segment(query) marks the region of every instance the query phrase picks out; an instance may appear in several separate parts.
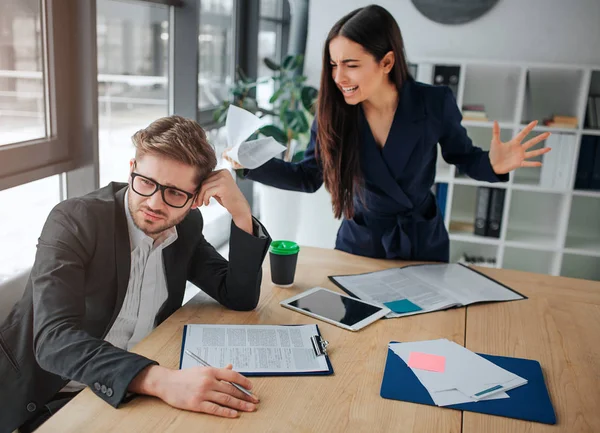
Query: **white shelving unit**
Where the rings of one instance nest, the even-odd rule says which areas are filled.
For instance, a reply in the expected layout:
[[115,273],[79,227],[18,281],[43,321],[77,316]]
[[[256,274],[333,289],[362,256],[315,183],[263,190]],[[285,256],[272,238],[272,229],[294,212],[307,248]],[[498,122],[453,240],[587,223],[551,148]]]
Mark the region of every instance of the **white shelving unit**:
[[[445,222],[450,235],[450,261],[458,261],[463,254],[495,258],[497,267],[573,277],[600,280],[600,191],[574,190],[575,178],[581,139],[584,135],[600,136],[600,130],[584,128],[588,94],[600,94],[600,65],[570,65],[435,58],[431,59],[411,59],[411,63],[417,65],[416,80],[431,84],[434,67],[438,65],[460,66],[460,80],[456,97],[458,106],[484,104],[488,121],[462,121],[474,144],[489,151],[494,119],[500,123],[502,142],[516,135],[531,120],[541,121],[556,114],[576,117],[579,123],[575,129],[537,126],[528,138],[546,131],[573,135],[576,148],[571,159],[563,162],[572,168],[567,189],[559,189],[540,187],[541,168],[523,168],[511,173],[509,182],[491,184],[470,179],[445,163],[439,152],[438,157],[436,183],[448,183],[445,214]],[[506,189],[500,238],[483,237],[473,234],[477,186],[487,186]],[[542,142],[536,148],[544,147]]]

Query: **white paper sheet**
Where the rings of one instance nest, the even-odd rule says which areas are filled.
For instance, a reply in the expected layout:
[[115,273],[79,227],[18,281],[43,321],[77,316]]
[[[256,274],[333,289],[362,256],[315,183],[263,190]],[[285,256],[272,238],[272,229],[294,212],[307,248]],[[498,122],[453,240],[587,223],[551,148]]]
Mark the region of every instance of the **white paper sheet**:
[[280,144],[274,139],[270,137],[249,141],[245,141],[248,137],[254,133],[260,128],[266,124],[265,120],[258,117],[248,111],[234,105],[230,105],[228,111],[226,122],[226,128],[228,145],[231,149],[228,153],[229,157],[246,168],[251,169],[255,169],[274,157],[286,150],[286,147]]
[[[190,350],[212,366],[217,367],[224,367],[228,364],[233,364],[233,369],[241,373],[291,373],[325,371],[329,370],[325,356],[315,356],[310,337],[318,334],[317,325],[285,326],[263,325],[214,325],[192,324],[186,326],[185,345],[184,350]],[[181,369],[199,365],[195,360],[184,354]]]
[[[526,384],[528,381],[496,365],[482,357],[459,345],[446,339],[401,343],[391,343],[388,347],[407,364],[411,352],[419,352],[446,357],[444,372],[435,372],[412,368],[411,369],[430,394],[435,403],[441,406],[483,400],[510,397],[503,391]],[[480,397],[474,397],[475,393],[495,387],[497,385],[507,385],[500,389],[491,391]]]

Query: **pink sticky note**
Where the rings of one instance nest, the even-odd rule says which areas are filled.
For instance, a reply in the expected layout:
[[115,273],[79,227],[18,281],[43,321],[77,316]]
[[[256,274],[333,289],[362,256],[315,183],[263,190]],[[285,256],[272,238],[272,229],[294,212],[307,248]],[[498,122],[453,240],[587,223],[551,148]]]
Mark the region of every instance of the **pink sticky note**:
[[408,366],[412,368],[420,369],[429,371],[440,372],[444,372],[445,366],[445,357],[436,355],[429,354],[418,352],[411,352],[409,355]]

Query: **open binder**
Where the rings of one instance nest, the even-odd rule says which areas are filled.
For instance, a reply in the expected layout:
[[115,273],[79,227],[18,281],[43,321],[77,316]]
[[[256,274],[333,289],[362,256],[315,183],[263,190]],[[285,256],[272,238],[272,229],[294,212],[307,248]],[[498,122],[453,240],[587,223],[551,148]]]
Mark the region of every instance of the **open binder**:
[[435,263],[410,265],[399,268],[392,268],[363,274],[330,276],[329,279],[348,294],[366,301],[387,306],[392,312],[386,315],[386,318],[392,318],[425,313],[486,302],[510,301],[527,299],[527,297],[482,273],[461,264],[449,264]]
[[317,324],[303,325],[225,325],[189,324],[184,326],[179,368],[183,369],[198,365],[196,361],[184,354],[187,349],[214,367],[223,367],[228,364],[232,364],[234,370],[246,376],[282,376],[305,375],[330,375],[334,373],[327,351],[328,342],[322,338]]

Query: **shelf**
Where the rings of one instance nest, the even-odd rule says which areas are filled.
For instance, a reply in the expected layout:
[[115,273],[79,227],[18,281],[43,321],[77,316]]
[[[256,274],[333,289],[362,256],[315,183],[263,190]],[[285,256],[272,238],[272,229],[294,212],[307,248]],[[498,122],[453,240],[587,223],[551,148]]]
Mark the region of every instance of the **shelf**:
[[566,240],[566,245],[570,245],[564,249],[565,253],[589,256],[600,257],[600,238],[589,238],[573,236],[569,236]]
[[456,241],[474,244],[489,245],[499,246],[500,240],[497,238],[481,236],[471,233],[456,231],[449,234],[449,236],[451,241]]
[[588,257],[580,255],[568,254],[564,254],[563,257],[560,275],[568,277],[600,281],[600,257]]
[[574,190],[573,193],[574,196],[586,197],[595,198],[599,198],[600,200],[600,191],[590,190]]
[[[489,128],[493,128],[493,119],[490,121],[462,120],[461,124],[466,127],[476,127]],[[514,128],[514,124],[510,122],[499,122],[500,129],[509,129],[512,131]]]
[[574,250],[589,255],[600,256],[600,200],[594,198],[578,196],[574,196],[572,200],[565,244],[565,249]]
[[[532,120],[541,121],[546,118],[550,118],[554,115],[573,116],[578,116],[579,101],[583,84],[583,70],[577,69],[567,69],[539,68],[533,67],[528,69],[527,73],[521,123],[526,124]],[[548,128],[553,131],[558,131],[558,129]],[[539,130],[545,130],[540,125]],[[580,118],[577,123],[582,123]]]
[[451,183],[453,180],[453,178],[449,176],[440,176],[436,175],[434,183]]
[[[474,224],[475,218],[475,212],[477,188],[473,186],[454,185],[450,213],[450,221],[452,222],[467,223]],[[454,233],[451,226],[449,232],[450,234]],[[465,231],[461,229],[459,233],[463,233]]]
[[561,190],[546,188],[539,186],[539,180],[531,179],[527,178],[527,179],[520,178],[520,183],[514,183],[511,188],[514,190],[532,192],[546,193],[555,194],[565,194],[569,192],[569,189]]
[[488,118],[491,120],[497,120],[504,123],[509,123],[513,121],[515,114],[521,68],[517,66],[507,66],[476,64],[470,64],[466,66],[464,73],[464,80],[463,105],[483,105]]
[[553,251],[558,251],[557,242],[555,233],[531,232],[523,230],[518,230],[508,228],[506,236],[505,245],[508,246],[518,248],[525,248],[544,251],[546,250]]
[[529,272],[533,272],[545,274],[550,274],[551,272],[554,259],[556,253],[549,251],[542,251],[522,248],[508,247],[505,250],[503,258],[502,268]]
[[584,129],[579,131],[585,135],[600,135],[600,130],[590,129]]
[[470,178],[465,175],[461,175],[454,178],[453,183],[458,185],[473,186],[481,186],[505,189],[509,186],[507,182],[499,182],[493,183],[482,181],[478,181]]
[[[565,128],[551,127],[543,125],[538,124],[538,125],[534,127],[533,131],[536,132],[542,132],[565,133],[569,133],[574,134],[578,132],[579,132],[578,128]],[[521,124],[519,127],[520,130],[524,129],[527,125],[528,124]]]
[[561,210],[565,204],[566,195],[551,193],[541,194],[531,191],[514,190],[511,195],[511,199],[506,238],[506,245],[535,249],[557,250],[558,246],[558,235],[560,223]]

